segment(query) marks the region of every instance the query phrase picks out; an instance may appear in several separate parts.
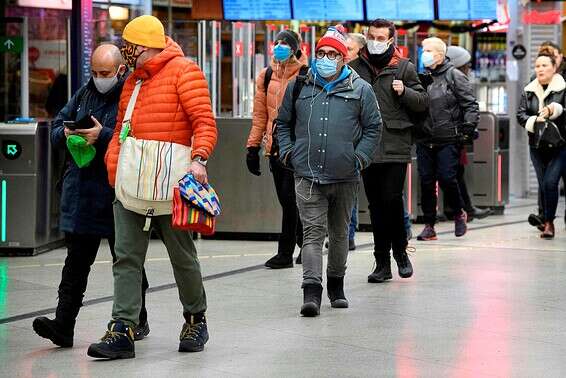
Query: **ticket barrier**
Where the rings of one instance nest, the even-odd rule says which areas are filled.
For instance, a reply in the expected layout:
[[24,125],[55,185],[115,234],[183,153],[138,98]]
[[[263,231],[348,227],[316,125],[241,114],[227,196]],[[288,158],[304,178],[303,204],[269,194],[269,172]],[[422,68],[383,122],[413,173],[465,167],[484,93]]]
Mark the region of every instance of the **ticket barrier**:
[[64,156],[51,148],[49,122],[36,122],[35,123],[15,124],[0,123],[0,142],[2,150],[0,156],[0,255],[35,255],[63,245],[63,235],[58,231],[59,211],[59,194],[55,187],[60,175]]

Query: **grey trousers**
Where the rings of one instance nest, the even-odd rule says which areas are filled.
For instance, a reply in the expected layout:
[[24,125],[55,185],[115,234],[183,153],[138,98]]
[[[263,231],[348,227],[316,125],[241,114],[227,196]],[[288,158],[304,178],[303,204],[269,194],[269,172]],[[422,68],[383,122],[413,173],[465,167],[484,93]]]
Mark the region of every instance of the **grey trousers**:
[[[145,216],[135,213],[124,208],[120,201],[115,201],[114,206],[116,240],[115,245],[116,261],[113,266],[114,284],[114,301],[112,313],[113,320],[121,320],[129,326],[135,326],[139,321],[138,317],[142,303],[141,286],[143,268],[150,237],[150,232],[143,231],[145,220]],[[179,296],[183,309],[183,314],[195,314],[205,311],[207,307],[206,298],[197,252],[191,236],[190,232],[173,229],[171,225],[171,215],[153,216],[151,226],[166,246],[173,269],[174,276],[178,287]]]
[[317,184],[304,178],[296,177],[295,182],[297,204],[303,227],[303,242],[302,253],[303,275],[303,287],[307,284],[322,284],[323,259],[322,254],[324,240],[327,233],[329,237],[329,246],[327,272],[327,277],[339,278],[345,276],[348,250],[348,233],[351,215],[357,196],[360,182],[351,182],[331,184]]

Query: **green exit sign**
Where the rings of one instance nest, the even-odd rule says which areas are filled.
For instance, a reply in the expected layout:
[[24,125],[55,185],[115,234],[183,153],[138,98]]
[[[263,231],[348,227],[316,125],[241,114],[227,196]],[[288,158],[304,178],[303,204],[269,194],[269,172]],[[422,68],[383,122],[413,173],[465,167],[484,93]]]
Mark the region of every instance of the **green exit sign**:
[[6,140],[2,142],[2,154],[6,159],[11,160],[15,160],[19,158],[22,152],[22,148],[20,144],[18,143],[19,142]]
[[23,50],[23,37],[0,37],[0,53],[10,53],[21,54]]

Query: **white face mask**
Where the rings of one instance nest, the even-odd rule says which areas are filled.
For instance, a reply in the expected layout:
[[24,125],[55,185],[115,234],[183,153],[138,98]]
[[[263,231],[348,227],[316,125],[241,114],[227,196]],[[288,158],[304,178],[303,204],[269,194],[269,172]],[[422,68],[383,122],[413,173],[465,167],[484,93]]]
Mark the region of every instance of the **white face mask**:
[[105,94],[108,92],[117,84],[118,80],[117,73],[116,75],[110,78],[93,78],[94,83],[97,89],[101,94]]
[[367,47],[370,54],[375,55],[380,55],[384,53],[388,50],[389,46],[389,45],[388,41],[382,42],[383,41],[372,40],[368,40],[367,43]]
[[428,51],[426,51],[422,53],[421,58],[422,61],[424,66],[426,67],[430,67],[435,64],[435,59],[433,53]]

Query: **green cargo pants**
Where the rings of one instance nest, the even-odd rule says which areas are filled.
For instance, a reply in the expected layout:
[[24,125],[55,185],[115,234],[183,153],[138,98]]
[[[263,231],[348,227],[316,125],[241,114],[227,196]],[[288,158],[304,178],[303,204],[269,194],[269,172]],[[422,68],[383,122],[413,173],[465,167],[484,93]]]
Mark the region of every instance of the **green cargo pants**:
[[[137,325],[142,302],[141,291],[142,271],[150,238],[150,232],[143,231],[146,219],[144,216],[125,209],[119,201],[115,201],[114,206],[115,230],[115,251],[117,260],[113,265],[114,287],[114,301],[112,313],[113,320],[120,320],[131,326]],[[183,308],[183,313],[197,314],[206,310],[206,297],[197,252],[190,233],[173,229],[171,225],[171,215],[152,217],[151,227],[164,243],[169,255]]]

